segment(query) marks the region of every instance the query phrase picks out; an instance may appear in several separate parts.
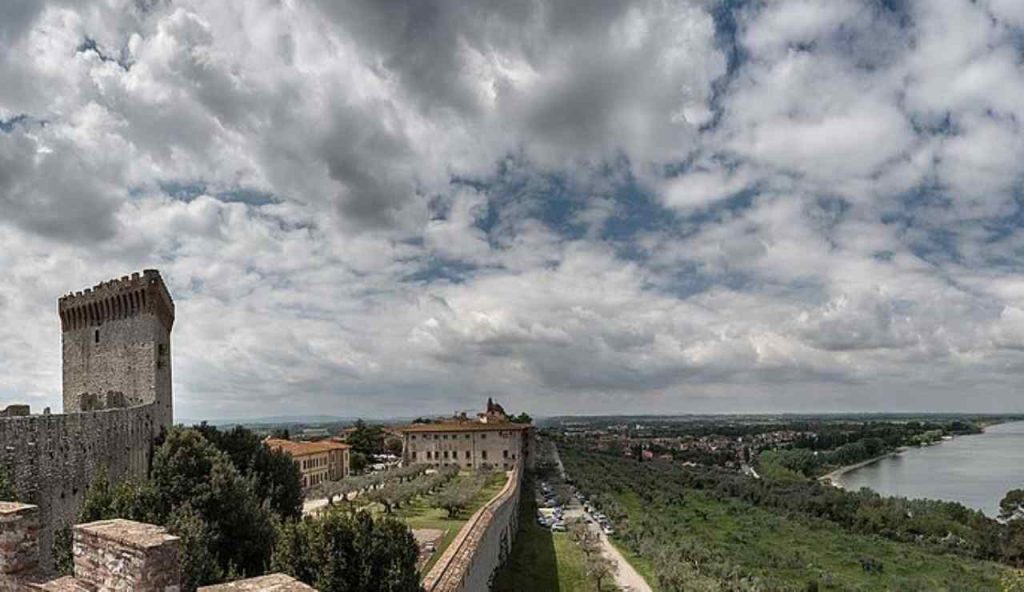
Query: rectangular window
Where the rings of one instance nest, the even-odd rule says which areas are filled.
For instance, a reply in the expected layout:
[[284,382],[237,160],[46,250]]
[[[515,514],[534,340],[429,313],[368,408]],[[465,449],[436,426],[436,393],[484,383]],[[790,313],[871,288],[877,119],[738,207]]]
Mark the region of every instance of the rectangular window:
[[467,450],[465,452],[465,457],[466,459],[470,459],[471,457],[471,451]]
[[471,435],[470,434],[466,434],[465,437],[465,439],[470,439],[471,437]]
[[94,343],[98,344],[100,341],[100,334],[98,329],[97,328],[94,332]]
[[449,453],[446,449],[443,454],[444,454],[444,459],[446,459],[446,461],[449,457]]
[[486,439],[486,434],[481,434],[480,437],[482,439]]
[[412,451],[411,454],[411,459],[415,461],[417,458],[417,453],[414,451]]
[[509,453],[508,450],[503,450],[503,457],[507,459],[509,457]]
[[485,450],[483,451],[481,451],[481,457],[484,461],[485,460],[487,459],[487,451]]

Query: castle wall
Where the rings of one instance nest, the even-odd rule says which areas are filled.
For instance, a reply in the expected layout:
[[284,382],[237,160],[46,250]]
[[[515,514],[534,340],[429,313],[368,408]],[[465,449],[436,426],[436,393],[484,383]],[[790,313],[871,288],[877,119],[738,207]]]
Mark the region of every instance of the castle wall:
[[62,526],[75,524],[87,490],[99,468],[104,467],[113,482],[128,478],[145,479],[148,475],[154,439],[163,425],[157,422],[157,409],[155,403],[134,407],[79,413],[0,418],[0,465],[11,476],[23,502],[39,505],[41,561],[48,566],[51,562],[51,550],[54,531]]
[[494,573],[508,558],[517,528],[524,462],[518,462],[510,475],[505,487],[493,498],[470,518],[424,579],[423,586],[426,592],[471,592],[490,589]]

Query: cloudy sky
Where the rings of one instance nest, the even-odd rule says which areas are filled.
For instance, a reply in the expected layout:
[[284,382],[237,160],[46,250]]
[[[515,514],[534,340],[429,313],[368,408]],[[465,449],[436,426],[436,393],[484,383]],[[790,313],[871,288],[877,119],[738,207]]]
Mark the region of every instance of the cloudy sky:
[[531,413],[907,410],[1023,411],[1024,339],[1024,3],[1017,0],[690,2],[567,0],[217,0],[3,0],[0,13],[0,398],[60,409],[58,295],[142,268],[160,268],[178,304],[173,346],[177,417],[235,418],[285,414],[412,415],[478,407],[487,395]]

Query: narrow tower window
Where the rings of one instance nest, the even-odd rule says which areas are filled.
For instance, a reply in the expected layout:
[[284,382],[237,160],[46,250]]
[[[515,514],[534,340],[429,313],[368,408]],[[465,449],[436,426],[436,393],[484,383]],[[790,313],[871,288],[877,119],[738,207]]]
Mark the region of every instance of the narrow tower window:
[[100,341],[100,333],[98,329],[97,328],[94,332],[94,343],[98,344]]

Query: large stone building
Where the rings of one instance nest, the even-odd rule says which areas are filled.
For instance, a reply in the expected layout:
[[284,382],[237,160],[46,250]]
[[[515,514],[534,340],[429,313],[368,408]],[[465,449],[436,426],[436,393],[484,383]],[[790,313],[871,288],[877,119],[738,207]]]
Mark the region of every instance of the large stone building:
[[158,271],[146,270],[61,297],[57,305],[62,328],[64,414],[29,415],[26,408],[0,418],[0,465],[11,477],[22,500],[39,506],[40,544],[44,563],[49,561],[54,529],[74,523],[93,477],[102,468],[112,480],[148,478],[154,442],[173,420],[170,335],[174,320],[174,305]]
[[325,482],[341,480],[349,475],[350,471],[349,455],[351,446],[333,441],[304,442],[269,438],[265,442],[271,449],[284,451],[291,456],[301,472],[303,488],[310,488]]
[[471,420],[464,414],[428,423],[415,423],[399,429],[403,437],[403,463],[408,464],[429,464],[435,466],[458,466],[464,468],[496,468],[506,470],[513,469],[518,460],[528,465],[532,462],[531,453],[532,425],[511,422],[500,405],[488,400],[487,410]]

